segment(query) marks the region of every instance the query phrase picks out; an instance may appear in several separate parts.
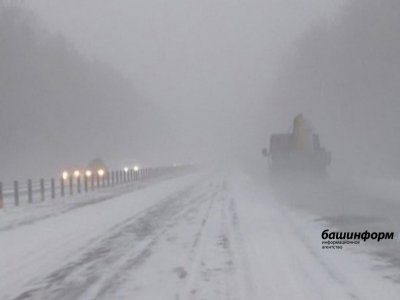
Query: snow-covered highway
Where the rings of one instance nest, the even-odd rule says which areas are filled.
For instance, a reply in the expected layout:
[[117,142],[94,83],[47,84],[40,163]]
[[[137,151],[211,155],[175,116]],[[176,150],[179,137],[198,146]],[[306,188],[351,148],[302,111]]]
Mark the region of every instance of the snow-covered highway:
[[321,232],[327,225],[312,211],[307,212],[276,198],[277,193],[265,183],[241,172],[219,173],[197,173],[136,186],[107,195],[97,195],[95,199],[80,199],[8,211],[0,212],[0,299],[144,299],[354,299],[396,299],[400,291],[400,286],[388,278],[388,272],[379,261],[366,253],[351,248],[340,251],[321,251]]

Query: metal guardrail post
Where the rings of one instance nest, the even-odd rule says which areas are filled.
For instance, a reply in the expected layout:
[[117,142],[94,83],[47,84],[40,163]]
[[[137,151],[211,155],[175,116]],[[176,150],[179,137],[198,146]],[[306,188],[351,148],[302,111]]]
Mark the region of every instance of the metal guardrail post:
[[61,177],[60,182],[60,191],[61,197],[64,197],[65,195],[64,178]]
[[44,178],[40,179],[40,187],[41,201],[44,201],[45,199],[45,190],[44,183],[44,179],[42,179]]
[[53,199],[54,200],[56,196],[55,187],[55,179],[53,178],[51,178],[51,199]]
[[4,208],[4,204],[3,191],[3,184],[4,183],[0,182],[0,209]]
[[100,187],[100,177],[98,173],[96,176],[96,186],[98,190]]
[[18,181],[14,181],[14,202],[16,206],[19,206],[19,185]]
[[95,173],[91,174],[91,190],[94,191],[95,186],[94,182],[94,178],[95,174],[93,174]]
[[73,178],[71,175],[69,178],[69,193],[72,197],[73,193]]
[[84,178],[84,190],[86,194],[88,191],[88,177],[85,173]]
[[32,181],[33,180],[29,179],[27,184],[28,186],[28,203],[30,203],[30,205],[33,201],[32,186]]
[[76,177],[77,187],[77,193],[80,194],[81,192],[81,177],[79,176]]

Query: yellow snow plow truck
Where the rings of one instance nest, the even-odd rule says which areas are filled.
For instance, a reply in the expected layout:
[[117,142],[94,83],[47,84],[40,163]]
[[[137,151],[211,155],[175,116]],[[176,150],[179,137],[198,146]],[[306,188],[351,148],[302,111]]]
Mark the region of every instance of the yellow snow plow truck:
[[293,124],[293,129],[291,133],[276,134],[272,134],[270,138],[270,145],[269,150],[265,148],[263,150],[263,155],[268,157],[271,174],[304,173],[319,175],[317,174],[324,174],[331,161],[331,154],[323,148],[320,144],[319,136],[313,132],[310,125],[303,116],[300,114],[295,117]]

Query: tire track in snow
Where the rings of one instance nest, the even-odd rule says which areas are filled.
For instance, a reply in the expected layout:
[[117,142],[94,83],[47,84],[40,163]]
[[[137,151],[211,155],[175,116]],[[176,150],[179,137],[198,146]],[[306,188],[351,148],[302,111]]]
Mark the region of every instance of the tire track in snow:
[[241,299],[240,287],[242,278],[239,277],[240,267],[238,259],[238,255],[242,254],[235,240],[235,236],[241,235],[233,224],[237,219],[235,208],[228,199],[228,184],[224,181],[220,184],[218,193],[215,193],[210,200],[209,206],[198,229],[191,251],[191,259],[192,263],[182,289],[176,298],[181,300],[192,299],[226,299],[228,300]]
[[[204,198],[204,195],[191,196],[194,187],[190,187],[146,210],[139,215],[124,221],[107,234],[107,237],[81,256],[78,260],[71,263],[50,274],[46,279],[36,283],[34,287],[16,297],[15,300],[30,299],[98,299],[99,295],[109,290],[122,275],[136,265],[144,262],[151,253],[151,249],[156,243],[158,238],[183,216],[194,205]],[[111,266],[115,271],[108,274],[103,271]]]

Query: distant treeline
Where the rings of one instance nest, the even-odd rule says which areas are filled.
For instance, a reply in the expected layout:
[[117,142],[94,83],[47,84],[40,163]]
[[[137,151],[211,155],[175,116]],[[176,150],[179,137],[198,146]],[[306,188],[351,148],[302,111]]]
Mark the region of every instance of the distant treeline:
[[130,82],[114,69],[98,61],[85,59],[63,36],[50,35],[38,19],[22,5],[0,0],[0,177],[31,176],[40,168],[42,173],[48,170],[53,173],[55,169],[66,164],[99,156],[111,155],[127,157],[132,151],[134,135],[148,109],[145,104],[139,101]]

